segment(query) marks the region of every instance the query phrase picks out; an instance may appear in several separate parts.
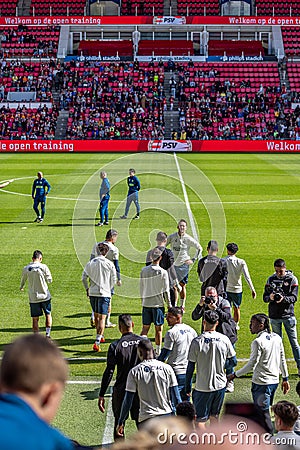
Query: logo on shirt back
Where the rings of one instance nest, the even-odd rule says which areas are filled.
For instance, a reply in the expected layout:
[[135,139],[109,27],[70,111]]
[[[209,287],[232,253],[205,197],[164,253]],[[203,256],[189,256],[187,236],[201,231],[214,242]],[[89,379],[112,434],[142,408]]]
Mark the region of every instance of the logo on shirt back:
[[180,330],[180,334],[184,335],[185,334],[190,333],[190,330]]
[[204,338],[204,342],[205,344],[209,344],[211,343],[220,341],[220,338],[206,338],[208,337]]
[[135,341],[124,341],[122,342],[122,346],[123,348],[127,348],[128,346],[132,346],[139,345],[137,344],[141,341],[139,340]]
[[144,366],[143,369],[143,371],[147,373],[156,371],[157,370],[161,370],[164,368],[161,366]]

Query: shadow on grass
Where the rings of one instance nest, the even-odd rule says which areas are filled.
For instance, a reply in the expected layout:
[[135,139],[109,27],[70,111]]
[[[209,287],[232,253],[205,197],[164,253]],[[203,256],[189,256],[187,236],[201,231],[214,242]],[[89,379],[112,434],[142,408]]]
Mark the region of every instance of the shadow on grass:
[[32,224],[34,223],[33,219],[32,221],[0,221],[0,224]]
[[[0,332],[21,333],[32,333],[32,328],[18,328],[12,327],[10,328],[2,328],[1,327]],[[60,325],[62,326],[55,326],[55,325],[51,327],[52,332],[53,331],[57,331],[74,330],[78,331],[82,330],[86,330],[90,328],[91,327],[81,327],[83,328],[66,326]],[[41,325],[39,328],[41,333],[45,332],[45,327]]]
[[67,315],[63,317],[65,318],[77,318],[90,317],[91,315],[91,313],[75,313],[77,314]]
[[98,220],[99,222],[100,218],[94,218],[88,217],[90,218],[74,218],[73,221],[79,221],[83,220],[90,221],[96,221]]
[[[141,312],[137,313],[139,312],[135,313],[130,313],[130,316],[133,316],[131,317],[136,316],[141,317],[142,315],[142,313]],[[111,317],[119,317],[120,313],[111,313]],[[128,313],[123,313],[126,314]]]
[[94,389],[90,391],[86,391],[80,392],[81,397],[85,400],[94,400],[98,398],[99,394],[99,386],[98,388],[94,388]]
[[46,224],[47,227],[85,227],[90,225],[87,224],[80,224],[68,223],[66,224]]

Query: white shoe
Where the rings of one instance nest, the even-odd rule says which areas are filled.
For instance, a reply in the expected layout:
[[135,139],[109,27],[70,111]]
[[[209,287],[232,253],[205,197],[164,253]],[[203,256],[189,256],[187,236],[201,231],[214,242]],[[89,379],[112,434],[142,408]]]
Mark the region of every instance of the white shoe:
[[230,393],[234,392],[234,384],[233,380],[229,381],[228,380],[226,388],[226,392]]
[[116,324],[110,323],[112,322],[107,322],[105,326],[105,328],[112,328],[116,327]]

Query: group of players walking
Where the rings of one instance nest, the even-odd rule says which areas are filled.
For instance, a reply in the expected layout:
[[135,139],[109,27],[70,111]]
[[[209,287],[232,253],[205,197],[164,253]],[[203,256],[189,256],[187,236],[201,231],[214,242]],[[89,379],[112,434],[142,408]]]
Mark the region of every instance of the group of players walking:
[[[103,376],[99,396],[99,410],[105,412],[104,396],[117,367],[117,374],[113,392],[113,409],[115,420],[115,437],[124,435],[124,425],[130,411],[138,426],[150,418],[172,414],[174,408],[180,401],[188,401],[192,395],[198,424],[218,418],[226,393],[234,390],[233,380],[253,370],[252,387],[252,396],[267,430],[273,431],[269,410],[282,374],[282,389],[284,394],[289,391],[288,372],[281,337],[283,324],[287,333],[300,376],[300,349],[298,343],[294,307],[298,294],[298,282],[296,277],[286,269],[285,260],[277,259],[274,263],[275,272],[268,278],[262,299],[269,305],[269,316],[257,313],[251,317],[250,332],[257,335],[252,344],[250,358],[245,366],[234,372],[237,363],[234,345],[237,339],[242,299],[242,274],[250,288],[252,297],[257,297],[245,260],[237,257],[238,247],[236,243],[227,243],[227,257],[218,258],[218,243],[214,240],[209,241],[206,256],[201,258],[202,248],[198,241],[187,234],[187,222],[183,219],[178,222],[176,232],[168,236],[162,230],[156,235],[157,246],[146,254],[146,265],[140,272],[140,291],[142,302],[142,329],[140,335],[134,334],[132,318],[129,314],[120,314],[118,326],[122,337],[108,346],[107,366]],[[105,241],[95,244],[91,253],[91,258],[84,268],[82,280],[94,314],[96,337],[93,350],[99,352],[101,342],[105,342],[104,333],[107,318],[110,314],[111,300],[115,283],[122,285],[119,263],[119,252],[115,244],[119,233],[111,228],[107,233]],[[32,262],[24,268],[21,283],[21,290],[28,279],[30,304],[34,332],[38,332],[38,319],[44,312],[46,316],[46,335],[50,337],[51,327],[51,299],[47,284],[51,279],[51,274],[47,266],[42,263],[42,253],[35,250]],[[202,331],[199,337],[193,328],[183,323],[189,270],[194,261],[198,261],[197,271],[201,285],[201,297],[192,314],[193,321],[202,319]],[[103,195],[100,205],[100,226],[108,223],[108,190]],[[139,183],[133,199],[129,192],[125,213],[122,217],[126,220],[131,201],[135,202],[137,209],[136,220],[140,212],[137,193],[140,188]],[[155,349],[146,337],[153,322],[155,329]],[[165,303],[167,307],[166,321],[170,327],[165,336],[163,348],[163,325],[165,317]],[[40,171],[34,189],[44,189],[42,173]],[[192,394],[191,381],[196,368],[196,383]],[[135,177],[135,170],[130,168],[129,177]],[[106,177],[105,172],[101,172],[102,184]],[[190,248],[194,248],[195,256],[190,256]],[[37,219],[43,219],[43,212]],[[233,306],[233,318],[230,312]]]

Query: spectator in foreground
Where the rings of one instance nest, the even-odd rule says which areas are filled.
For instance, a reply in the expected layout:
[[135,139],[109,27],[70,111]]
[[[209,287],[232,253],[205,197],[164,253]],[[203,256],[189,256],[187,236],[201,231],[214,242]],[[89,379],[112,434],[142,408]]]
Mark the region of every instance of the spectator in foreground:
[[[297,421],[295,422],[294,429],[295,433],[299,435],[300,437],[300,406],[298,406],[298,413],[299,413]],[[300,396],[300,382],[299,380],[296,386],[296,391],[298,396]]]
[[185,419],[190,423],[191,423],[193,428],[195,428],[195,424],[196,414],[195,406],[189,401],[184,401],[176,405],[176,413],[177,417],[181,417]]
[[1,448],[8,450],[32,450],[36,449],[43,450],[70,450],[74,447],[71,441],[49,425],[54,418],[63,395],[64,388],[68,375],[67,365],[59,349],[48,339],[37,334],[21,337],[8,346],[4,353],[1,365],[0,382],[1,386],[0,405]]
[[275,417],[275,429],[277,430],[277,434],[272,437],[271,441],[275,448],[283,450],[300,450],[300,436],[296,434],[293,430],[294,425],[298,418],[298,409],[296,405],[290,402],[286,401],[280,401],[272,407]]

